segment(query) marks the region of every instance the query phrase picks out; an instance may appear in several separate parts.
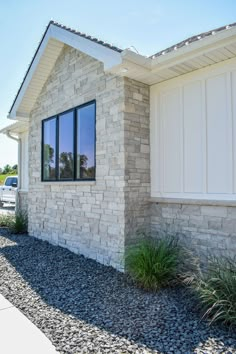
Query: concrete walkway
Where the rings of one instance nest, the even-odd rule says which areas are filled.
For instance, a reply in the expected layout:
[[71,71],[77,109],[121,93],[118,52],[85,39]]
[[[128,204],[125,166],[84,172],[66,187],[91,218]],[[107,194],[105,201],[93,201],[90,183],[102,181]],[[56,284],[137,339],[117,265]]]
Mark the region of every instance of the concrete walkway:
[[46,336],[34,325],[15,307],[7,300],[0,294],[0,353],[3,354],[58,354],[52,344]]

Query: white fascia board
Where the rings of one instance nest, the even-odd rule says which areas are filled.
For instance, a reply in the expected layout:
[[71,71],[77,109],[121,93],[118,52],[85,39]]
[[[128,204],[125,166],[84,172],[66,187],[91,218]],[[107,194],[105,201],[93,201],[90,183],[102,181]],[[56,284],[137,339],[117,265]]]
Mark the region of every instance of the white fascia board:
[[130,73],[130,68],[132,72],[133,70],[140,71],[140,73],[145,74],[150,74],[151,68],[151,59],[136,53],[128,49],[124,49],[126,50],[122,51],[121,56],[122,60],[120,64],[116,65],[115,65],[107,70],[108,72],[121,76],[125,76],[129,77]]
[[[16,117],[14,119],[15,121],[16,119],[20,121],[28,122],[29,120],[30,115],[29,114],[25,112],[21,112],[17,111],[16,113]],[[8,115],[8,117],[6,118],[13,119],[13,118]]]
[[17,110],[24,96],[30,82],[36,70],[40,60],[44,53],[46,47],[50,39],[55,39],[72,47],[79,50],[92,57],[104,63],[104,69],[108,69],[113,66],[122,63],[121,53],[115,51],[102,45],[80,36],[67,30],[51,24],[48,29],[41,43],[37,53],[25,78],[23,84],[11,110],[9,113],[8,118],[13,119],[18,119],[18,114]]
[[22,86],[15,102],[10,112],[9,113],[8,118],[13,119],[17,119],[17,110],[24,96],[30,82],[38,65],[41,58],[44,52],[49,40],[51,37],[51,29],[50,26],[38,50],[37,54],[34,59],[28,72],[26,77],[25,78]]
[[178,49],[157,57],[157,58],[152,59],[152,63],[151,65],[153,70],[157,70],[162,69],[171,65],[176,65],[180,63],[184,60],[188,60],[193,59],[197,56],[203,54],[207,54],[207,52],[212,50],[221,48],[236,41],[236,28],[234,27],[218,33],[212,35],[207,38],[200,39],[196,41]]
[[50,27],[52,37],[74,48],[79,50],[84,53],[104,63],[105,70],[111,68],[112,66],[120,64],[122,60],[121,57],[121,53],[97,43],[64,29],[59,27],[52,24]]
[[0,133],[3,134],[12,133],[17,135],[23,132],[28,131],[29,128],[27,124],[23,123],[16,122],[16,123],[8,125],[0,130]]
[[[236,42],[236,28],[234,27],[215,34],[207,38],[204,38],[185,46],[166,54],[153,59],[141,55],[127,49],[121,53],[122,59],[122,65],[118,66],[112,70],[115,73],[120,74],[122,68],[125,68],[125,63],[128,62],[135,67],[135,66],[139,65],[141,69],[146,71],[149,76],[151,72],[152,73],[156,74],[170,67],[181,63],[184,61],[193,59],[198,56],[202,54],[207,54],[207,52],[217,49],[223,48],[223,47]],[[123,75],[129,77],[129,71]]]
[[146,67],[147,69],[151,69],[151,65],[152,59],[139,54],[132,51],[128,49],[125,49],[121,54],[123,60],[126,60],[134,63],[138,65]]

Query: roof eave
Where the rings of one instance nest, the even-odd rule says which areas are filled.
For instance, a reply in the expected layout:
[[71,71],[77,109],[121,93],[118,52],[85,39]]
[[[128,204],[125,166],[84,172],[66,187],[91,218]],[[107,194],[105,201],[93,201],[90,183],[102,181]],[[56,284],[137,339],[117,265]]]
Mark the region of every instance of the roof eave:
[[159,68],[163,65],[177,63],[180,61],[193,58],[206,52],[206,50],[208,51],[220,48],[224,45],[231,44],[229,43],[235,42],[236,34],[236,27],[232,27],[227,30],[215,34],[210,37],[201,39],[195,42],[175,50],[152,59],[152,69],[158,66]]
[[28,127],[29,128],[27,123],[19,122],[18,122],[8,125],[0,130],[0,134],[5,134],[5,135],[9,133],[17,135],[17,136],[22,133],[28,131]]
[[[112,68],[113,73],[125,76],[150,85],[163,81],[166,81],[166,78],[161,79],[162,74],[166,71],[180,64],[187,62],[191,63],[191,61],[201,56],[211,52],[219,50],[224,47],[232,44],[236,45],[236,26],[229,29],[215,34],[208,38],[204,38],[176,50],[172,51],[153,59],[145,57],[127,50],[123,51],[122,56],[122,63],[116,67]],[[180,75],[173,73],[173,78]],[[189,69],[189,72],[194,71]]]
[[18,109],[35,72],[41,59],[48,44],[50,39],[57,40],[57,41],[72,47],[79,50],[92,57],[104,63],[105,70],[117,65],[119,65],[122,61],[121,57],[121,53],[106,46],[104,46],[61,27],[57,25],[52,22],[50,22],[46,29],[46,30],[34,56],[28,69],[20,88],[9,112],[8,118],[13,119],[21,119],[22,117],[27,120],[30,112],[18,112]]

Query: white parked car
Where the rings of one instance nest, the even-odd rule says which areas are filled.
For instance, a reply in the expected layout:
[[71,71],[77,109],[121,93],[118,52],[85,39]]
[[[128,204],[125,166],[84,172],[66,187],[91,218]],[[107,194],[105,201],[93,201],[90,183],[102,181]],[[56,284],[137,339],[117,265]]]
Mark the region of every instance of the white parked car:
[[0,207],[4,206],[3,205],[3,203],[15,203],[16,201],[16,196],[18,184],[18,176],[9,176],[5,179],[4,184],[5,185],[0,186]]

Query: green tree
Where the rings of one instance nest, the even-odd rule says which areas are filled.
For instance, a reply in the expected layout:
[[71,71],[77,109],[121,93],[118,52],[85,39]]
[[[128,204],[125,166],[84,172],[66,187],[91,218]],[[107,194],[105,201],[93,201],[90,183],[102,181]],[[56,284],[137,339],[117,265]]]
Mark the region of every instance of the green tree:
[[11,167],[8,163],[7,165],[5,165],[2,172],[3,174],[7,174],[11,172]]

